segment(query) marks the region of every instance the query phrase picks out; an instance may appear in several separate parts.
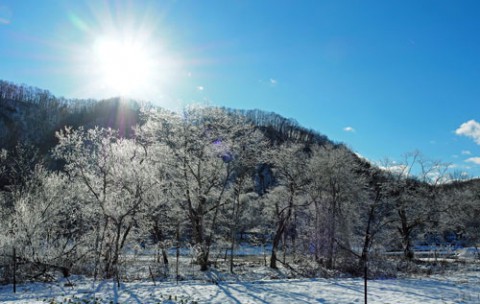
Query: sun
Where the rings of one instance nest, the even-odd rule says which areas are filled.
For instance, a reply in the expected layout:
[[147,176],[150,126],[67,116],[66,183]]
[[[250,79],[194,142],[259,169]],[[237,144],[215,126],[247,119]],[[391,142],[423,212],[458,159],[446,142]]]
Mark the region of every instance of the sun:
[[137,2],[111,2],[107,1],[100,5],[91,6],[89,13],[81,14],[72,9],[69,15],[69,19],[75,30],[74,34],[68,35],[69,39],[75,35],[78,39],[66,49],[72,57],[72,65],[68,68],[77,79],[72,85],[78,97],[100,99],[119,97],[162,104],[167,103],[174,99],[172,95],[185,79],[185,67],[187,62],[175,44],[171,44],[172,37],[167,27],[154,11],[149,4],[137,6]]
[[156,60],[148,48],[148,45],[129,39],[124,38],[100,37],[94,42],[93,51],[95,67],[101,85],[107,90],[120,95],[129,95],[151,84],[155,71],[157,65]]

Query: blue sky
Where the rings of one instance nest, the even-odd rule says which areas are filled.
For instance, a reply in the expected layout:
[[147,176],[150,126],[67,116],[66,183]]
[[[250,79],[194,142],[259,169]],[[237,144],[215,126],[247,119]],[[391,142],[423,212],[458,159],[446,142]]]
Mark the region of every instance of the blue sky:
[[[480,1],[306,1],[228,0],[206,1],[183,0],[171,1],[56,1],[0,0],[0,79],[46,88],[60,97],[99,98],[121,95],[150,100],[162,106],[177,108],[189,103],[205,103],[237,108],[258,108],[296,119],[303,126],[314,129],[334,140],[345,143],[358,153],[373,161],[385,159],[400,160],[403,154],[418,149],[427,157],[452,164],[455,170],[469,172],[471,176],[480,176],[480,55]],[[145,68],[140,69],[121,64],[122,60]],[[131,69],[127,75],[122,75],[121,69]],[[131,53],[138,53],[138,58],[130,59]]]

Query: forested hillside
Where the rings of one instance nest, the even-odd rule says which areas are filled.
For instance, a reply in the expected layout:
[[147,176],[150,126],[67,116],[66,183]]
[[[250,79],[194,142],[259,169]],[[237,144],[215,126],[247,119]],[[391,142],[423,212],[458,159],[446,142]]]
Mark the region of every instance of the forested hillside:
[[[210,107],[187,107],[180,113],[117,98],[100,101],[57,98],[47,91],[0,81],[0,274],[5,282],[11,279],[11,260],[15,260],[23,279],[36,278],[50,271],[61,270],[65,275],[76,273],[110,278],[124,275],[138,252],[155,255],[150,264],[164,267],[163,274],[168,273],[176,250],[177,264],[181,249],[188,249],[195,266],[204,272],[213,266],[220,255],[228,256],[229,270],[234,271],[234,258],[239,245],[246,244],[268,250],[268,266],[276,270],[280,263],[305,276],[346,273],[360,276],[369,261],[371,275],[392,275],[404,266],[403,261],[414,261],[417,249],[423,246],[472,246],[479,242],[480,190],[478,180],[447,182],[445,168],[414,153],[407,155],[404,163],[378,167],[357,156],[343,144],[335,143],[317,132],[303,128],[293,120],[258,110],[239,110]],[[402,258],[391,260],[386,252],[401,252]],[[422,169],[414,175],[410,172],[415,164]]]

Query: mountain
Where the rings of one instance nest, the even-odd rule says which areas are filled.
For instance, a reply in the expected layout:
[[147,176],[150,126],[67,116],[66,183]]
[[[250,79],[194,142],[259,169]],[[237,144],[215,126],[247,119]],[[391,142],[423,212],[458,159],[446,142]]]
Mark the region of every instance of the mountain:
[[[0,148],[13,152],[18,144],[33,145],[45,158],[57,142],[55,132],[67,126],[75,128],[82,126],[87,129],[97,126],[118,130],[121,136],[130,137],[132,133],[132,127],[141,122],[140,111],[142,104],[134,100],[127,100],[119,97],[102,100],[84,99],[68,99],[55,96],[47,90],[0,80]],[[271,142],[276,145],[286,142],[291,142],[322,145],[329,144],[335,145],[328,137],[317,132],[300,126],[295,120],[285,118],[277,114],[260,110],[248,110],[224,109],[233,114],[245,117],[262,131]]]
[[55,131],[59,130],[66,126],[91,128],[95,126],[117,128],[124,136],[129,136],[132,128],[138,121],[140,106],[134,101],[115,98],[100,101],[92,100],[67,99],[55,96],[48,91],[23,85],[19,85],[4,81],[0,81],[0,148],[11,150],[20,142],[32,144],[45,154],[56,144]]

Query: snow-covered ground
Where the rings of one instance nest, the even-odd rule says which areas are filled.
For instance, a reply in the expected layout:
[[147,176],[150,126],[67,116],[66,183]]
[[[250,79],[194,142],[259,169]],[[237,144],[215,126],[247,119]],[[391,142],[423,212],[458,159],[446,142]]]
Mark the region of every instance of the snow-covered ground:
[[[221,282],[217,284],[194,281],[156,283],[144,281],[124,283],[118,289],[114,281],[103,281],[94,283],[92,280],[79,277],[75,277],[70,280],[74,283],[74,287],[65,286],[66,281],[61,281],[54,283],[31,283],[18,286],[17,293],[13,294],[11,285],[0,287],[0,303],[7,303],[223,303],[245,304],[253,303],[363,303],[363,281],[359,279],[312,279],[282,280],[262,280],[251,282]],[[425,278],[407,278],[369,281],[369,303],[423,303],[480,303],[480,271],[466,271],[433,276]],[[92,302],[96,297],[98,302]]]

